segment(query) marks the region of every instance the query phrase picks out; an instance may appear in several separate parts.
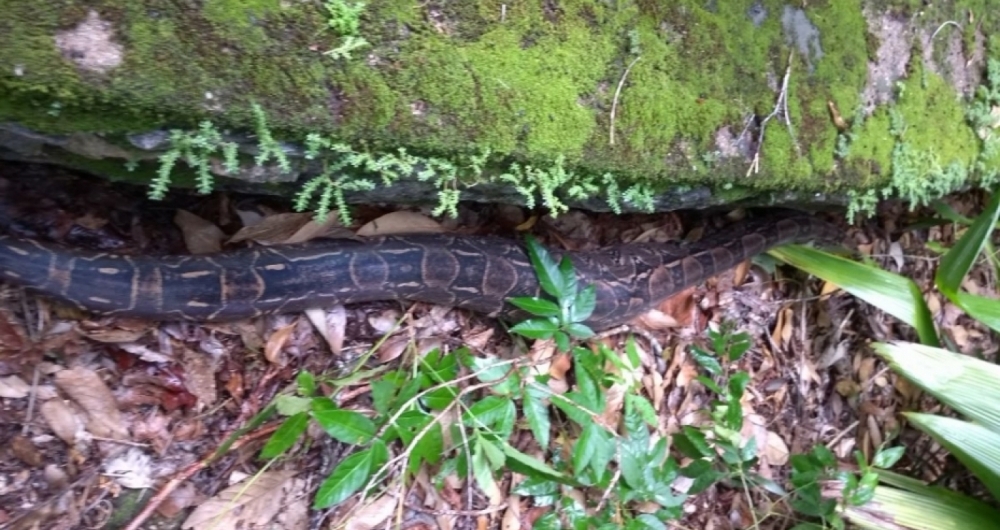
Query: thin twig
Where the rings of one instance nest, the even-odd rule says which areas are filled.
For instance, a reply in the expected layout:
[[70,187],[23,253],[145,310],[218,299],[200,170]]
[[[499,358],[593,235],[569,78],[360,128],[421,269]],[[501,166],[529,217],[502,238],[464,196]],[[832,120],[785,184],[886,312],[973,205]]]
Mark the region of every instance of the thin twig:
[[[171,494],[178,487],[197,473],[207,467],[215,458],[215,449],[209,455],[190,465],[177,474],[161,488],[157,494],[148,501],[141,512],[131,520],[124,530],[139,530],[143,524]],[[280,426],[276,423],[252,433],[234,442],[230,447],[230,451],[237,449],[251,442],[270,435]]]
[[634,64],[642,57],[638,56],[630,63],[624,72],[618,84],[613,100],[612,108],[610,114],[609,137],[609,142],[612,147],[615,143],[614,129],[617,105],[622,88],[626,78]]
[[762,120],[757,144],[754,156],[746,176],[758,173],[760,168],[760,153],[764,141],[766,125],[773,118],[783,113],[788,127],[790,136],[797,154],[801,157],[801,150],[795,137],[787,107],[787,93],[792,64],[793,52],[790,52],[786,69],[781,86],[773,111]]

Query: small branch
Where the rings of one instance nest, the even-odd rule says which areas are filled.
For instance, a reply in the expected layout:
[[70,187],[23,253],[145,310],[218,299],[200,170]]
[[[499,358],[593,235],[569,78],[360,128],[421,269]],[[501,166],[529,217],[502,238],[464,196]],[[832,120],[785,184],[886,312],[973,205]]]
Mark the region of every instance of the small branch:
[[612,108],[610,114],[609,137],[609,144],[613,146],[615,143],[614,127],[615,123],[616,111],[619,98],[625,80],[631,69],[642,56],[635,58],[628,66],[620,79],[614,96]]
[[787,93],[792,64],[793,52],[790,52],[786,69],[778,96],[773,111],[762,120],[757,145],[753,159],[747,173],[747,176],[758,173],[760,168],[760,153],[764,140],[765,129],[768,122],[773,118],[782,114],[784,115],[787,127],[797,155],[801,156],[801,150],[795,137],[787,107]]

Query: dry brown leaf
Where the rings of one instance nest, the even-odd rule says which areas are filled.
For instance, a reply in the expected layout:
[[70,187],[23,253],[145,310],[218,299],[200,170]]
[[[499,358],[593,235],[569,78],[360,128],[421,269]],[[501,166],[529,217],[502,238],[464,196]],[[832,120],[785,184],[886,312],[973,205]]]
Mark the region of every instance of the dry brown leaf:
[[249,240],[265,245],[281,244],[285,242],[304,226],[311,221],[312,213],[279,213],[264,218],[254,225],[245,226],[236,232],[227,242],[231,244]]
[[406,350],[411,341],[410,336],[397,335],[389,338],[384,341],[378,350],[377,358],[380,363],[385,363],[399,358]]
[[322,223],[318,223],[312,218],[287,239],[284,243],[289,244],[300,243],[323,237],[329,238],[352,239],[356,239],[355,234],[350,230],[342,226],[337,215],[331,215]]
[[187,390],[197,397],[201,410],[216,403],[218,399],[215,374],[215,363],[206,355],[185,347],[183,353],[185,373],[184,384]]
[[19,399],[26,397],[32,388],[22,379],[16,375],[11,375],[6,377],[0,377],[0,398]]
[[265,358],[273,364],[280,364],[279,357],[282,350],[287,343],[292,333],[297,325],[297,321],[277,329],[268,338],[265,348]]
[[640,323],[645,327],[651,330],[660,331],[669,329],[682,327],[680,323],[672,316],[657,309],[652,309],[639,316]]
[[168,496],[157,508],[157,513],[168,518],[173,518],[189,507],[199,504],[203,501],[203,496],[199,494],[194,485],[189,482],[184,482],[172,491]]
[[832,294],[841,290],[840,286],[828,281],[824,281],[820,292],[820,296],[826,296]]
[[52,399],[41,404],[40,409],[40,413],[55,435],[67,444],[71,446],[75,445],[83,429],[83,419],[77,415],[76,411],[71,406],[61,399]]
[[751,265],[751,260],[744,260],[739,263],[734,269],[733,274],[733,285],[742,285],[749,273]]
[[390,517],[391,517],[396,509],[398,502],[394,497],[388,495],[384,495],[372,501],[371,501],[347,514],[348,519],[345,526],[345,530],[370,530],[379,526]]
[[512,495],[508,497],[507,502],[508,507],[503,514],[501,524],[501,530],[520,530],[521,526],[521,521],[522,511],[520,499],[519,495]]
[[566,377],[566,373],[572,368],[572,359],[570,355],[564,353],[560,353],[553,356],[549,371],[549,375],[555,379],[564,380]]
[[462,343],[466,345],[474,351],[484,351],[496,331],[493,327],[485,327],[483,328],[467,330],[462,335]]
[[112,344],[125,343],[132,343],[137,341],[147,334],[150,328],[148,326],[144,329],[129,329],[104,325],[100,325],[92,328],[81,325],[78,327],[81,333],[88,338],[99,342]]
[[12,452],[18,459],[32,467],[41,468],[44,462],[44,458],[42,454],[28,438],[18,434],[13,436],[8,442],[10,448]]
[[358,236],[368,237],[409,233],[438,233],[446,231],[440,224],[427,216],[416,212],[404,211],[399,211],[386,214],[363,225],[357,232]]
[[76,367],[56,373],[54,379],[56,386],[78,404],[86,415],[86,427],[89,432],[98,437],[122,440],[128,439],[128,431],[113,394],[96,372],[83,367]]
[[179,209],[175,215],[174,220],[175,224],[181,229],[188,251],[193,254],[205,254],[221,251],[222,245],[225,235],[218,226],[188,211]]
[[[298,514],[288,513],[291,508],[301,504],[301,498],[304,498],[304,482],[293,480],[295,473],[291,471],[269,471],[251,477],[246,480],[228,487],[196,508],[184,522],[181,528],[188,529],[235,530],[243,528],[262,528],[275,527],[294,530],[307,528],[308,520],[305,513]],[[290,514],[290,518],[281,517]]]
[[333,355],[340,355],[343,349],[347,322],[346,311],[342,305],[337,305],[327,309],[309,309],[304,312],[306,316],[327,343]]

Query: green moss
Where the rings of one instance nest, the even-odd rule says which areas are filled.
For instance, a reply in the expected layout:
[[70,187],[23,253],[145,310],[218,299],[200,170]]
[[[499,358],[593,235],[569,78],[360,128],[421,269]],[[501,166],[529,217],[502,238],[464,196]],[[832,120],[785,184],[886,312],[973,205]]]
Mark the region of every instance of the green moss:
[[857,136],[851,144],[845,163],[852,169],[851,174],[867,176],[866,180],[855,184],[863,187],[873,185],[890,174],[891,168],[891,154],[896,142],[890,131],[890,123],[888,109],[879,107],[857,130]]

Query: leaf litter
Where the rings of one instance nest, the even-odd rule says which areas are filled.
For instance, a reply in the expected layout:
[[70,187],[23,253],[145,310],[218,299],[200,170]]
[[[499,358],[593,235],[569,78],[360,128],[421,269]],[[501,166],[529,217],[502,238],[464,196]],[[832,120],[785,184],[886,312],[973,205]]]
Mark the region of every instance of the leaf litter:
[[[0,398],[25,430],[2,427],[14,458],[0,465],[0,471],[22,478],[0,486],[0,523],[44,516],[78,521],[94,514],[50,509],[57,496],[43,488],[24,493],[32,475],[56,484],[89,479],[89,488],[64,490],[68,495],[123,499],[123,491],[98,478],[114,479],[119,488],[160,488],[176,477],[184,477],[156,507],[162,517],[185,517],[184,528],[237,528],[280,523],[282,528],[307,528],[311,495],[325,476],[320,461],[342,460],[351,450],[317,432],[277,470],[239,464],[230,457],[208,460],[221,443],[294,382],[297,372],[343,374],[370,352],[369,368],[411,362],[435,349],[450,350],[466,344],[478,356],[512,357],[520,350],[494,321],[457,310],[414,303],[377,302],[222,324],[148,323],[80,314],[6,287],[0,302]],[[812,281],[769,266],[764,259],[751,261],[672,298],[632,324],[665,346],[659,352],[638,338],[641,363],[624,375],[639,379],[657,414],[656,436],[668,437],[685,425],[704,425],[709,398],[688,349],[723,320],[733,320],[756,341],[750,353],[729,368],[747,371],[752,377],[743,401],[743,437],[762,449],[758,472],[779,482],[787,476],[788,456],[824,442],[845,462],[856,449],[870,455],[899,426],[895,418],[904,407],[934,405],[874,359],[866,347],[867,341],[906,337],[909,332],[883,314],[844,295],[835,285]],[[530,228],[556,246],[583,251],[619,241],[666,241],[698,238],[705,224],[674,214],[623,217],[575,212],[553,219],[510,207],[460,209],[460,220],[438,223],[422,212],[363,208],[358,230],[246,200],[178,196],[168,209],[139,215],[142,192],[100,192],[107,186],[58,170],[16,166],[5,174],[55,171],[64,189],[30,207],[0,203],[5,218],[26,218],[35,222],[2,228],[15,234],[49,238],[71,245],[133,253],[182,252],[197,254],[246,244],[271,245],[329,237],[366,237],[412,231],[514,234]],[[455,472],[431,479],[422,468],[409,488],[376,494],[358,505],[355,498],[329,512],[326,518],[360,530],[394,522],[416,528],[527,528],[551,509],[509,492],[524,477],[508,471],[486,493]],[[950,244],[959,235],[946,226],[910,233],[898,221],[913,215],[890,205],[877,220],[849,234],[870,259],[930,286],[934,270],[929,244]],[[749,516],[745,497],[715,486],[693,498],[683,522],[690,527],[709,527]],[[996,355],[996,337],[930,293],[934,316],[961,351]],[[558,396],[575,389],[571,357],[555,352],[552,341],[536,341],[526,356]],[[903,429],[903,439],[915,454],[924,448],[933,460],[909,462],[915,474],[935,479],[949,468],[940,448],[913,431]],[[372,390],[367,379],[347,379],[336,402],[349,410],[369,411]],[[978,267],[963,286],[972,293],[996,294],[998,282],[987,267]],[[622,412],[624,392],[613,387],[601,412],[602,423],[615,426]],[[12,176],[4,184],[24,198],[43,192]],[[541,459],[545,455],[530,437],[515,435],[516,444]],[[974,195],[953,200],[955,210],[972,213],[979,204]],[[93,203],[81,204],[74,193],[81,185],[90,188]],[[612,349],[623,350],[624,334],[601,339]],[[562,431],[553,443],[574,443]],[[493,512],[481,510],[490,504],[507,508]]]

